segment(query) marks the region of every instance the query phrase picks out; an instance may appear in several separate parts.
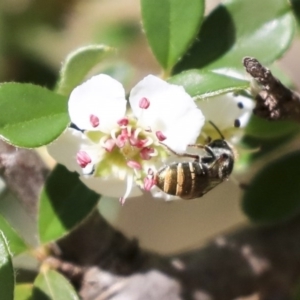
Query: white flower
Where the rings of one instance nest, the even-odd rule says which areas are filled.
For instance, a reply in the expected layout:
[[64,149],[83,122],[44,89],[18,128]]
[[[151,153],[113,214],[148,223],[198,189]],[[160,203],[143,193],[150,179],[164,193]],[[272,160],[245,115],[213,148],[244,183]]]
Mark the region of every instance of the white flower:
[[[244,128],[247,124],[250,118],[252,111],[254,107],[254,102],[250,99],[244,96],[239,95],[235,95],[231,93],[221,95],[217,96],[204,100],[197,101],[197,105],[201,110],[205,117],[206,121],[212,121],[226,138],[227,139],[234,143],[238,141],[241,136],[242,132],[240,129]],[[211,125],[212,124],[207,123],[203,129],[203,131],[205,134],[213,139],[220,138],[219,134],[216,131]]]
[[68,105],[70,118],[76,128],[68,128],[58,139],[48,146],[49,153],[60,163],[65,165],[69,170],[78,172],[82,181],[90,188],[101,194],[108,196],[119,197],[122,204],[128,196],[137,196],[141,193],[140,186],[149,191],[154,184],[152,174],[161,166],[170,154],[164,144],[177,153],[184,152],[188,144],[194,144],[204,123],[204,116],[192,99],[182,87],[170,84],[152,75],[146,77],[132,89],[129,98],[131,110],[126,109],[127,102],[125,98],[125,92],[121,84],[109,76],[102,74],[93,77],[74,89],[70,96]]

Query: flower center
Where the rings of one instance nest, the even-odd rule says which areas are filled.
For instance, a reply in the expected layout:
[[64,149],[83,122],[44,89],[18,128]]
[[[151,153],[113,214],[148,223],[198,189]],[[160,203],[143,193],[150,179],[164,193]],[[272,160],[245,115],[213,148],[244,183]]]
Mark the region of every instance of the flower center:
[[[145,132],[142,128],[136,127],[133,121],[129,126],[129,121],[127,125],[121,125],[117,133],[112,132],[112,138],[115,142],[115,145],[119,148],[119,152],[123,157],[127,161],[134,161],[141,164],[141,160],[147,160],[151,159],[151,155],[157,155],[153,147],[153,138],[151,137],[149,132]],[[125,122],[118,122],[118,124],[123,123]]]
[[[95,153],[99,153],[99,157],[95,159],[96,163],[93,176],[98,177],[103,177],[111,175],[118,178],[123,179],[129,174],[134,177],[134,181],[138,182],[142,185],[143,178],[147,176],[148,169],[153,167],[153,157],[161,156],[159,164],[168,156],[166,148],[160,143],[166,138],[162,132],[160,131],[153,132],[151,128],[143,128],[138,125],[138,121],[136,119],[125,117],[118,121],[115,128],[111,130],[110,134],[104,134],[100,131],[98,132],[98,138],[94,138],[97,133],[91,131],[86,134],[99,146],[102,150],[98,149]],[[81,158],[82,154],[81,154],[80,167],[93,161],[85,157]]]
[[[155,178],[153,169],[156,170],[155,163],[161,165],[163,161],[168,155],[168,150],[161,142],[168,138],[162,131],[147,126],[141,125],[137,119],[129,117],[124,117],[116,122],[115,126],[109,133],[105,133],[99,130],[85,132],[86,136],[93,142],[93,145],[77,152],[77,162],[81,168],[92,167],[93,172],[91,175],[95,177],[107,178],[112,177],[127,181],[127,187],[124,196],[120,198],[122,204],[128,196],[134,182],[148,191],[155,183]],[[140,108],[145,112],[150,107],[150,101],[146,98],[142,98],[139,103]],[[96,115],[90,114],[90,122],[94,128],[100,126],[100,120]]]

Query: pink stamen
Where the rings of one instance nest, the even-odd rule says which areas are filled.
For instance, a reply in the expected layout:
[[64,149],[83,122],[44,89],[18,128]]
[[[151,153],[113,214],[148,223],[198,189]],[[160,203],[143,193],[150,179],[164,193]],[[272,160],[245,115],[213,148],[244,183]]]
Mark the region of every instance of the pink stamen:
[[119,148],[123,148],[125,144],[127,138],[121,135],[119,135],[116,140],[116,144]]
[[111,152],[115,146],[116,144],[115,140],[111,139],[107,139],[109,140],[105,141],[103,147],[104,147],[106,151]]
[[129,139],[130,144],[135,147],[140,148],[144,148],[147,143],[148,143],[148,139],[139,139],[134,136],[131,136]]
[[133,131],[133,134],[137,139],[142,130],[141,128],[138,128]]
[[99,118],[95,115],[90,115],[90,122],[94,128],[98,126],[100,123]]
[[143,109],[148,109],[150,105],[150,101],[145,97],[144,97],[140,99],[139,103],[139,107]]
[[153,186],[156,185],[156,181],[153,170],[149,168],[147,177],[144,178],[144,188],[146,191],[150,191]]
[[146,147],[144,148],[140,151],[140,155],[143,160],[147,160],[151,159],[152,156],[150,155],[154,153],[154,149],[152,148]]
[[136,146],[136,145],[138,141],[133,135],[132,138],[131,136],[129,140],[130,144],[130,145],[135,146]]
[[124,196],[119,198],[119,201],[121,204],[123,206],[126,200],[130,194],[132,189],[133,183],[133,177],[132,175],[130,176],[131,175],[127,176],[127,181],[126,190]]
[[131,131],[131,135],[130,136],[129,141],[132,146],[134,146],[138,147],[138,144],[140,144],[138,137],[138,136],[141,131],[141,130],[139,127],[138,129],[134,129]]
[[127,129],[123,130],[126,131],[127,137],[131,137],[133,134],[135,130],[131,128],[133,127],[129,126],[125,128]]
[[160,131],[156,131],[156,135],[159,141],[164,141],[167,137]]
[[126,200],[126,198],[124,197],[120,197],[119,200],[120,204],[123,206]]
[[128,161],[127,162],[127,166],[129,166],[129,167],[137,170],[141,170],[142,168],[141,164],[135,161],[131,160],[130,160]]
[[118,136],[116,140],[116,145],[120,148],[124,147],[125,144],[128,139],[128,133],[127,128],[123,128],[125,129],[122,129],[120,134]]
[[145,139],[141,140],[143,139],[138,139],[135,145],[137,148],[144,148],[147,143],[148,143],[148,139]]
[[89,155],[84,151],[79,151],[76,156],[77,163],[78,163],[81,168],[84,168],[92,161]]
[[119,126],[127,126],[129,122],[128,118],[125,117],[121,119],[117,122]]

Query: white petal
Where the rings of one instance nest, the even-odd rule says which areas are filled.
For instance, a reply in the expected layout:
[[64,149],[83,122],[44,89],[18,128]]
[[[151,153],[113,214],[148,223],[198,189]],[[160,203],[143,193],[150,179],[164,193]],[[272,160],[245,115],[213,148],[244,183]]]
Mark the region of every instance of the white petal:
[[91,171],[96,159],[93,149],[94,145],[82,132],[71,128],[68,128],[59,138],[47,146],[48,153],[59,163],[64,165],[71,171],[75,171],[82,174],[82,168],[78,164],[76,158],[76,154],[81,150],[86,151],[90,155],[92,159],[92,163],[90,163],[84,170],[87,174]]
[[[186,93],[183,87],[170,84],[154,76],[149,75],[136,85],[131,91],[129,101],[134,114],[138,118],[141,125],[146,128],[150,127],[154,133],[156,131],[160,131],[168,138],[163,142],[171,147],[174,151],[183,151],[188,143],[194,143],[204,123],[204,117],[192,98]],[[143,97],[147,98],[150,102],[149,108],[145,109],[141,109],[139,106],[139,102]]]
[[[254,105],[253,101],[246,97],[242,96],[236,96],[231,93],[211,98],[207,100],[198,101],[197,104],[203,113],[207,121],[211,121],[222,131],[234,127],[234,120],[239,119],[241,123],[241,127],[246,126],[251,114]],[[238,103],[242,104],[244,108],[238,108]]]
[[[114,197],[119,199],[119,198],[124,196],[126,191],[127,184],[127,180],[120,180],[116,178],[112,177],[107,178],[93,177],[85,177],[81,176],[80,178],[83,183],[88,187],[98,193],[105,196]],[[135,185],[133,185],[133,186],[130,193],[129,192],[128,198],[135,197],[142,195],[142,193],[139,187]]]
[[173,123],[173,125],[167,127],[166,131],[164,132],[167,138],[163,143],[170,147],[173,151],[181,153],[185,151],[188,144],[194,144],[204,124],[205,118],[200,110],[193,109],[185,113],[181,118],[179,117],[176,122]]
[[[74,89],[71,94],[69,100],[69,114],[72,122],[81,129],[86,130],[99,130],[103,132],[108,133],[112,128],[116,126],[118,120],[124,117],[126,110],[126,105],[125,92],[123,87],[119,82],[107,75],[101,74],[93,77]],[[93,115],[99,118],[99,126],[93,127],[90,121],[90,116]]]
[[[149,75],[137,84],[131,91],[129,101],[134,114],[137,118],[141,117],[143,122],[147,125],[152,124],[161,119],[170,118],[176,121],[177,116],[183,114],[182,110],[186,110],[197,107],[192,99],[185,91],[183,87],[170,84],[159,78],[152,75]],[[139,106],[139,102],[144,96],[150,101],[150,105],[148,109],[141,109]]]

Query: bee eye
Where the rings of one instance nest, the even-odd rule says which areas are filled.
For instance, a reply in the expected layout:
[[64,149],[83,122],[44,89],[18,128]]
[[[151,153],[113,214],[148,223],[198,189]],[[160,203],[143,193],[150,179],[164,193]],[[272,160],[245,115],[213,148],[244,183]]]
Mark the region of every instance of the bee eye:
[[220,156],[224,159],[228,159],[229,157],[229,155],[225,153],[224,153]]

